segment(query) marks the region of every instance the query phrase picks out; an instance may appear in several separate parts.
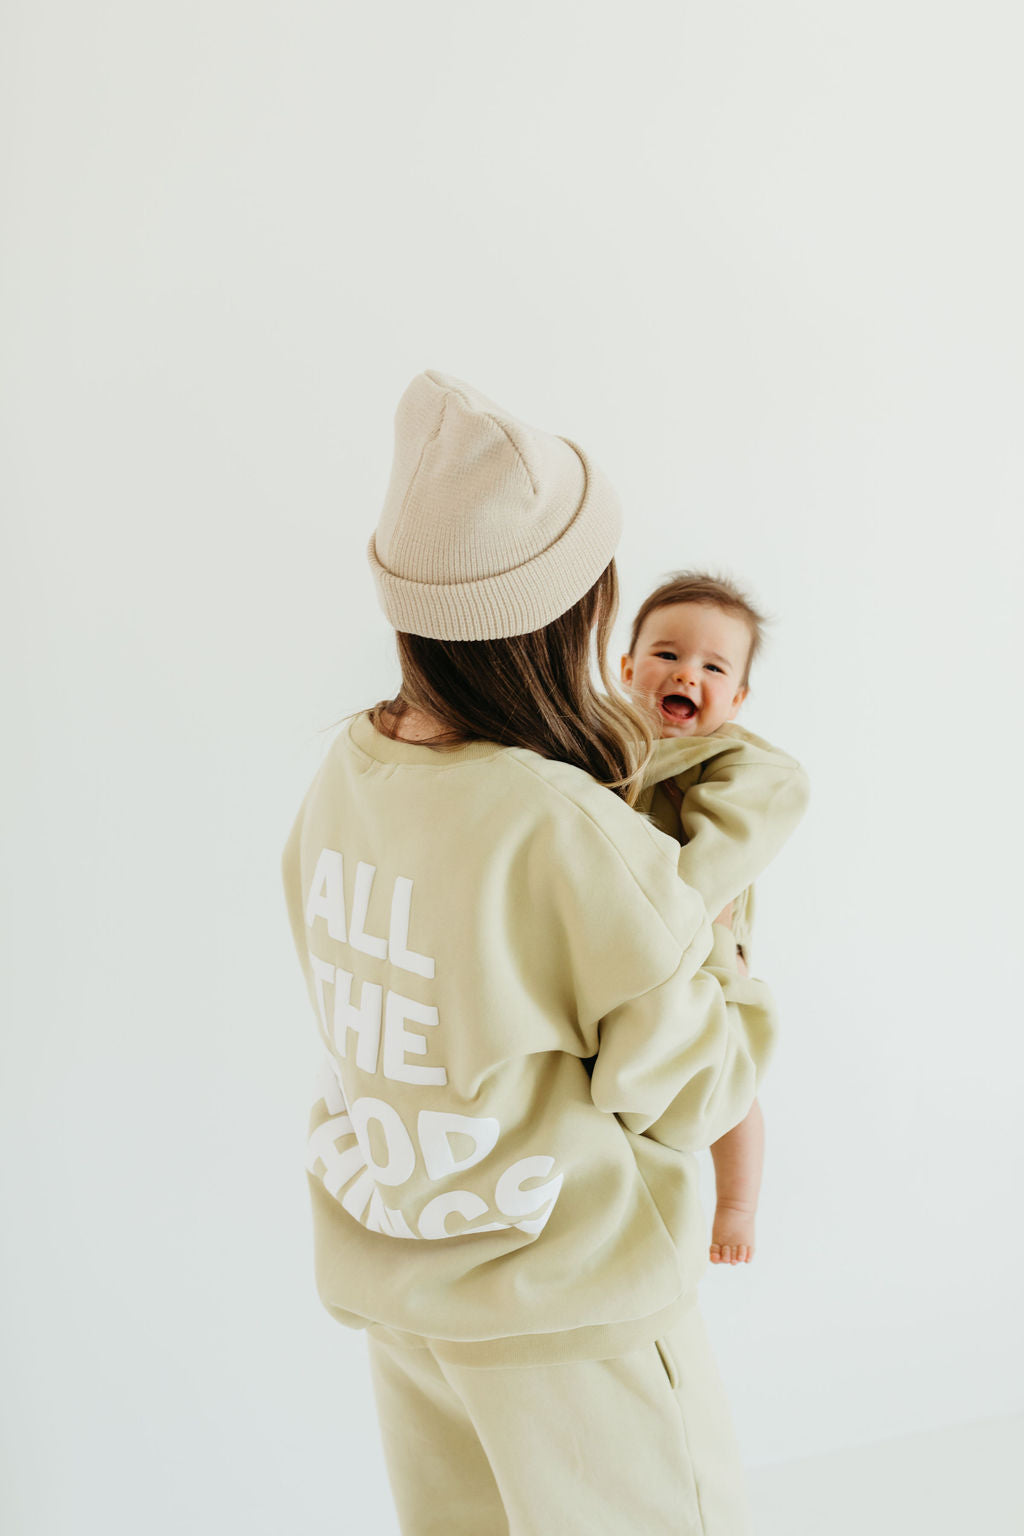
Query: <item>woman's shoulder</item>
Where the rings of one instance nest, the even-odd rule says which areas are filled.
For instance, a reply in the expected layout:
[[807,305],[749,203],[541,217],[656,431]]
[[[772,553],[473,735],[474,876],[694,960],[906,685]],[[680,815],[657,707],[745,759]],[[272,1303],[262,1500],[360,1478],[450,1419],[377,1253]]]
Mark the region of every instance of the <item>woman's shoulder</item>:
[[646,815],[628,805],[620,795],[575,765],[546,758],[528,749],[510,748],[501,754],[511,771],[519,775],[525,793],[530,794],[552,822],[563,825],[571,836],[610,844],[626,862],[646,873],[652,862],[660,867],[668,863],[675,872],[679,846],[668,836],[656,828]]
[[518,774],[540,812],[532,818],[533,832],[544,831],[536,840],[550,869],[557,874],[557,887],[573,892],[572,900],[589,910],[594,903],[621,908],[626,922],[655,916],[675,934],[693,937],[706,917],[700,895],[679,877],[679,844],[612,790],[578,767],[514,747],[501,755]]

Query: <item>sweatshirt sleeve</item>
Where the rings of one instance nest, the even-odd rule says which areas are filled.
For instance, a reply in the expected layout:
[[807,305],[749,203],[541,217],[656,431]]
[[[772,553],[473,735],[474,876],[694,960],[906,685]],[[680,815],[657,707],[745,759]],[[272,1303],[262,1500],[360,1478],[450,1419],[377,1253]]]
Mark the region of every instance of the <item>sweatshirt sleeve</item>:
[[300,895],[302,887],[300,855],[301,851],[301,838],[305,809],[305,799],[291,825],[281,856],[281,872],[288,916],[293,939],[300,959],[304,957],[306,947],[303,915],[300,909]]
[[738,975],[735,940],[727,928],[710,922],[699,893],[678,878],[678,844],[603,789],[608,804],[593,799],[594,820],[575,822],[571,844],[553,836],[545,840],[545,882],[554,898],[557,918],[547,925],[545,942],[573,1007],[584,1050],[591,1059],[590,1094],[598,1109],[618,1117],[628,1129],[683,1152],[708,1147],[746,1116],[772,1051],[777,1013],[765,983]]
[[317,1012],[318,1004],[310,970],[307,942],[307,932],[302,900],[304,884],[301,867],[301,844],[307,806],[313,793],[312,785],[304,797],[290,828],[281,856],[281,874],[286,908],[294,945],[306,983],[313,1009]]
[[674,973],[642,995],[623,1002],[601,1021],[599,1048],[592,1075],[592,1096],[597,1107],[617,1115],[628,1129],[682,1152],[705,1149],[746,1117],[774,1046],[777,1018],[772,996],[763,982],[736,973],[736,944],[728,928],[705,921],[680,954]]
[[679,814],[686,841],[679,853],[679,877],[699,891],[710,914],[716,914],[760,876],[780,850],[805,814],[809,797],[809,780],[800,763],[782,753],[765,752],[740,741],[707,762],[698,781],[685,790]]

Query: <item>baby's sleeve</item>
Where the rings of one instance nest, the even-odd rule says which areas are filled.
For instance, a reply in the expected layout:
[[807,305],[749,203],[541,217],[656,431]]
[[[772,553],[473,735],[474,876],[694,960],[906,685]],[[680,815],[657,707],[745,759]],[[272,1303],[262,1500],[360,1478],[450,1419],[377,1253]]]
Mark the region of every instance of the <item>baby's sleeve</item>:
[[712,918],[752,884],[776,856],[805,813],[809,799],[809,778],[800,764],[788,755],[740,740],[703,764],[701,776],[683,792],[679,812],[685,843],[679,852],[679,873],[682,879],[699,891]]

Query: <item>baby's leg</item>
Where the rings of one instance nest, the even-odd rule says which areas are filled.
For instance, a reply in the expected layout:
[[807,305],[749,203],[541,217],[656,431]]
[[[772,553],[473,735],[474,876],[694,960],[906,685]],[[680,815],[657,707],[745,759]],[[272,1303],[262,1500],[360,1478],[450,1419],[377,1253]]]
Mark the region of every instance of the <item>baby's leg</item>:
[[712,1263],[748,1262],[753,1258],[755,1218],[763,1165],[764,1125],[760,1104],[755,1100],[746,1118],[712,1145],[711,1150],[716,1176],[716,1206],[709,1257]]

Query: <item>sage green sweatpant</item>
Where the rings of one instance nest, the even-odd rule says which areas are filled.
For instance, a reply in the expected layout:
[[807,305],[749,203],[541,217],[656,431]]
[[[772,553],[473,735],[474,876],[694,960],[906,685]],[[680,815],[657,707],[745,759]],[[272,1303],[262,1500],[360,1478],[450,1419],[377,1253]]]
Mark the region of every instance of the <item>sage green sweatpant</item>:
[[695,1304],[664,1339],[612,1359],[546,1365],[471,1367],[439,1361],[430,1349],[370,1340],[371,1366],[385,1455],[403,1536],[747,1536],[749,1529],[743,1473],[728,1405],[698,1308]]

